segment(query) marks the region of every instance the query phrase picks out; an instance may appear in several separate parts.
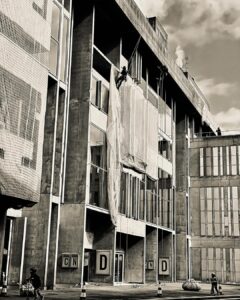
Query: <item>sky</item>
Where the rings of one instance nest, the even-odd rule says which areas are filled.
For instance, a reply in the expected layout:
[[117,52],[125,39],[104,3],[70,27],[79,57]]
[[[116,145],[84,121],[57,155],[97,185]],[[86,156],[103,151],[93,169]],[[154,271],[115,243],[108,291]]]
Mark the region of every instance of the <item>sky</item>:
[[240,132],[240,0],[135,0],[142,11],[147,17],[158,16],[162,24],[168,35],[169,49],[176,58],[176,51],[184,51],[187,62],[186,66],[188,71],[194,78],[208,100],[212,114],[222,130],[231,133]]

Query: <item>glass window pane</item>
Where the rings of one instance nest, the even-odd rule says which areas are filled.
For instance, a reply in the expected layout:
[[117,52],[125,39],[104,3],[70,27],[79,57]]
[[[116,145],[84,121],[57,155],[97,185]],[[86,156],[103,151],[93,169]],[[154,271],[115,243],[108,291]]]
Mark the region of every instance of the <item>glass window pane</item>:
[[218,147],[213,147],[213,176],[218,176]]
[[58,57],[58,44],[55,40],[51,39],[50,53],[49,60],[49,68],[51,73],[56,76],[57,74]]
[[69,21],[65,16],[64,18],[63,28],[62,45],[61,62],[61,71],[60,78],[62,81],[66,81],[66,72],[68,49],[68,44],[69,46],[68,39],[68,35]]
[[101,93],[101,106],[102,110],[106,113],[108,113],[108,109],[109,93],[109,89],[102,84]]
[[105,133],[96,127],[92,125],[91,124],[90,132],[90,136],[91,154],[91,161],[94,165],[104,169],[106,170],[106,150]]
[[65,9],[69,11],[70,9],[70,2],[72,1],[68,0],[64,0],[64,5]]
[[60,8],[54,3],[53,2],[52,11],[52,17],[51,30],[51,34],[54,39],[58,41],[59,39],[60,20]]

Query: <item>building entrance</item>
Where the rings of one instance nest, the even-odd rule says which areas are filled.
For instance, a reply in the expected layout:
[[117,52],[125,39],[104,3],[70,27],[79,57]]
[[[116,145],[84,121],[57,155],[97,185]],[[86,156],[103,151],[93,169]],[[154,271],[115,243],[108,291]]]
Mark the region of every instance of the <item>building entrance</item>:
[[114,279],[115,283],[122,283],[124,280],[124,252],[116,252],[115,257],[115,275]]

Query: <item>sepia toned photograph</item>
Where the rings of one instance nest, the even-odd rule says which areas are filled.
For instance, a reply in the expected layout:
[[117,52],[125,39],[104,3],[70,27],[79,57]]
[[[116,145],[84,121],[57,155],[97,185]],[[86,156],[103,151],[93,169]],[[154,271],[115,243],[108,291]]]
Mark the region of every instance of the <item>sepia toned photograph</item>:
[[74,300],[207,299],[240,299],[240,0],[0,0],[0,296],[9,300],[24,299],[45,300],[58,299]]

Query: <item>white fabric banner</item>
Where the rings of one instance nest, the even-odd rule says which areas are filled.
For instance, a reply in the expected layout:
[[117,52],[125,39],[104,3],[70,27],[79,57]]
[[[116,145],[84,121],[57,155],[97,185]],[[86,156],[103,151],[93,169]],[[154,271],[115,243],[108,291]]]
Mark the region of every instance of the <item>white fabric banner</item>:
[[107,159],[108,181],[108,205],[112,222],[116,227],[120,192],[121,166],[120,164],[121,160],[120,154],[121,136],[122,135],[121,128],[120,118],[121,112],[121,104],[120,99],[119,92],[116,86],[114,75],[114,70],[112,66],[111,71],[110,79],[109,98],[109,105],[107,126],[107,130],[106,134],[107,138]]

